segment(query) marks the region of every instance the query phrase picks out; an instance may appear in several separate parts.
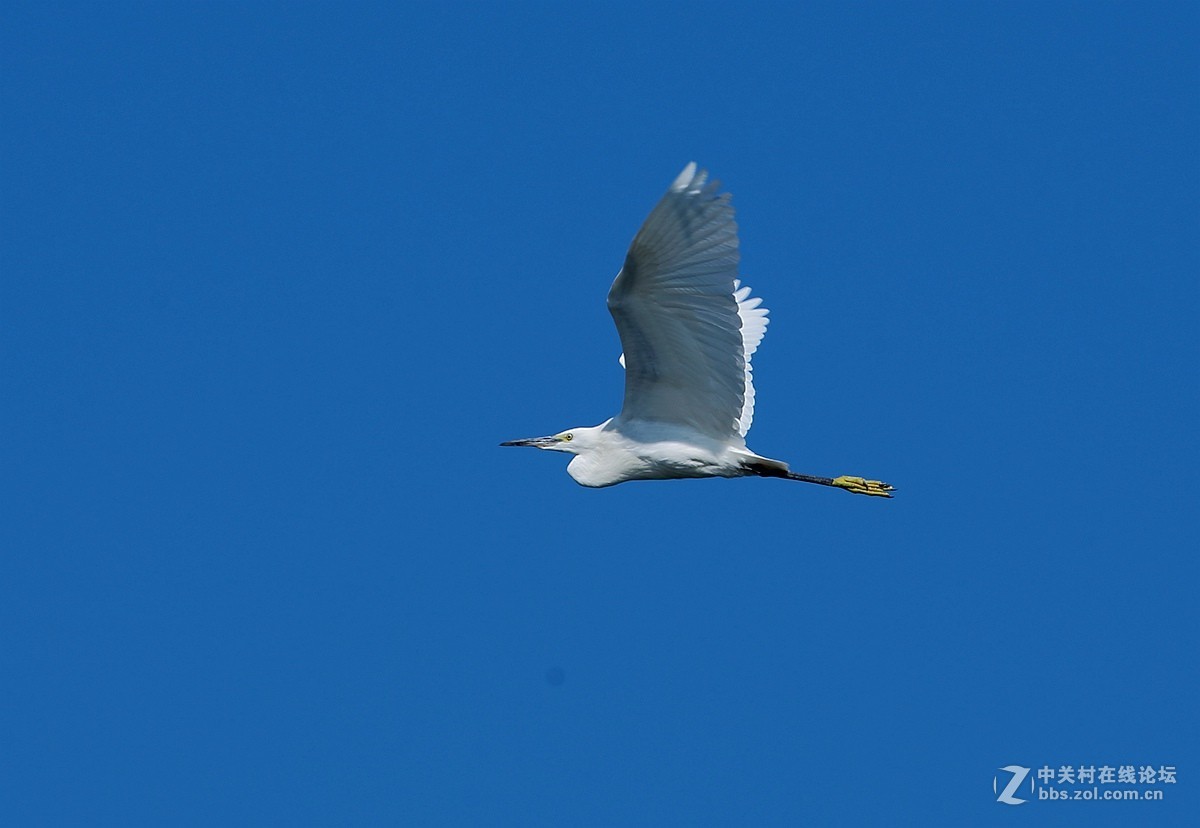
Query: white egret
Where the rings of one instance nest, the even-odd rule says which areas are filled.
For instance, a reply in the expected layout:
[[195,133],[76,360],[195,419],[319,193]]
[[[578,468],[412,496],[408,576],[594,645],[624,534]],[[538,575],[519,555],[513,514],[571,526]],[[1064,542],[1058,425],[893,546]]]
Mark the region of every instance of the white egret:
[[550,436],[510,441],[503,446],[527,446],[573,454],[567,473],[582,486],[603,487],[640,479],[759,476],[784,478],[835,487],[857,494],[891,497],[892,485],[855,476],[819,477],[793,473],[786,463],[757,455],[746,447],[745,436],[751,425],[755,401],[750,362],[766,330],[768,312],[738,279],[739,243],[730,196],[690,162],[649,215],[633,241],[606,300],[624,348],[625,387],[623,407],[618,415],[597,426],[572,428]]

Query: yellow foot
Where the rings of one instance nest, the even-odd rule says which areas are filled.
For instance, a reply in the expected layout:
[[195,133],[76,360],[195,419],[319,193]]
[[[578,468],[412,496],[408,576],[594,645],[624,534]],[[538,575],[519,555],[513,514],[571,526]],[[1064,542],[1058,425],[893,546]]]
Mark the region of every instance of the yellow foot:
[[833,485],[853,493],[891,498],[895,488],[889,484],[875,480],[866,480],[862,477],[848,476],[839,476],[833,480]]

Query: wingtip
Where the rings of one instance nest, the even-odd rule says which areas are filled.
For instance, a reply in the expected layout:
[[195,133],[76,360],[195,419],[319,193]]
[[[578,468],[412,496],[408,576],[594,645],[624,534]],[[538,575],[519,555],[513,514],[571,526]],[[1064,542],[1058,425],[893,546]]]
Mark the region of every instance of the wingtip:
[[671,190],[676,191],[682,191],[688,188],[696,176],[697,164],[693,161],[688,163],[672,184]]

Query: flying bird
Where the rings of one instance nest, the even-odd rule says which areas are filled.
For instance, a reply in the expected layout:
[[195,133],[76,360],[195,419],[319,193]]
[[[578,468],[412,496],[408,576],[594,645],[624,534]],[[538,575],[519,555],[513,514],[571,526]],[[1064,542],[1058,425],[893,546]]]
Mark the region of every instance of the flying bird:
[[501,446],[527,446],[574,455],[566,470],[576,482],[586,487],[605,487],[632,480],[751,476],[776,477],[839,488],[857,494],[892,497],[892,485],[855,476],[823,477],[794,473],[785,462],[760,456],[747,447],[745,437],[751,425],[756,401],[750,364],[767,328],[768,312],[738,279],[739,243],[730,195],[691,162],[679,175],[636,234],[606,300],[625,351],[619,360],[625,369],[624,401],[620,414],[596,426],[571,428],[550,436],[507,441]]

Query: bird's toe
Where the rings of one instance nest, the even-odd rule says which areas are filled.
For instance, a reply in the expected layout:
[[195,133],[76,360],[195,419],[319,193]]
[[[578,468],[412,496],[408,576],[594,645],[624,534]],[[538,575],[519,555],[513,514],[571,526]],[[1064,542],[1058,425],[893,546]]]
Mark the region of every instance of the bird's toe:
[[861,477],[843,475],[832,480],[834,485],[852,493],[891,498],[894,490],[893,486],[882,481],[865,479]]

